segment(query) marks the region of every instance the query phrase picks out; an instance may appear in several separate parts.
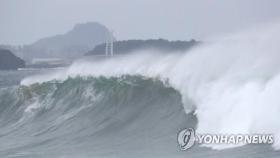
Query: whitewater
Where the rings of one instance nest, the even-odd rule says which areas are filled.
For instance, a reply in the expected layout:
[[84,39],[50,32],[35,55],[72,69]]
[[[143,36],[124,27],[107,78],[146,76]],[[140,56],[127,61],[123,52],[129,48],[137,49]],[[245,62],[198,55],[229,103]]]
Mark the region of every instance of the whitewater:
[[[280,23],[272,23],[264,26],[255,27],[249,30],[211,39],[186,52],[173,52],[165,53],[155,50],[140,50],[126,55],[103,59],[90,58],[78,60],[67,68],[46,73],[34,75],[25,78],[21,81],[21,85],[2,88],[0,92],[1,101],[0,124],[0,156],[5,157],[82,157],[187,157],[279,157],[280,141],[280,124],[278,120],[280,115],[280,54]],[[207,145],[197,146],[185,153],[179,150],[176,137],[180,129],[194,127],[198,133],[223,134],[249,134],[260,133],[273,134],[275,140],[272,146],[259,145],[257,146],[245,145],[241,147],[221,145]]]

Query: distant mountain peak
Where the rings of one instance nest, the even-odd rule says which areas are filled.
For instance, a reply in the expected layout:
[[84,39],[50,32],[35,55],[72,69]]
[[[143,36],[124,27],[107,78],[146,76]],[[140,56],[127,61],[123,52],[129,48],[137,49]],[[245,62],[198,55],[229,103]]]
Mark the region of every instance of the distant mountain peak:
[[97,45],[104,43],[107,39],[110,32],[108,28],[101,24],[97,22],[87,22],[85,23],[76,24],[73,29],[65,33],[41,39],[34,43],[30,45],[26,46],[24,52],[28,52],[29,56],[29,62],[33,58],[57,58],[74,59],[83,56],[83,54],[94,48]]
[[97,22],[87,22],[85,23],[80,23],[75,25],[73,29],[73,30],[78,29],[83,29],[97,27],[105,27],[105,26]]
[[69,32],[74,33],[72,32],[76,33],[74,32],[80,33],[82,32],[87,33],[97,31],[95,30],[105,31],[109,32],[110,31],[106,28],[107,27],[97,22],[86,22],[88,23],[84,23],[76,24],[72,30]]

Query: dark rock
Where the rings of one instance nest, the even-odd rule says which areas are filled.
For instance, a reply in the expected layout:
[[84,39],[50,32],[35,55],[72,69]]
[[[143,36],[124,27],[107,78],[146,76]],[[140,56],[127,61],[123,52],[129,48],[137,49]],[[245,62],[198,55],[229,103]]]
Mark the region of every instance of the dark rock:
[[17,70],[19,68],[24,68],[25,66],[25,61],[24,61],[18,57],[14,55],[11,51],[4,49],[0,49],[0,70]]

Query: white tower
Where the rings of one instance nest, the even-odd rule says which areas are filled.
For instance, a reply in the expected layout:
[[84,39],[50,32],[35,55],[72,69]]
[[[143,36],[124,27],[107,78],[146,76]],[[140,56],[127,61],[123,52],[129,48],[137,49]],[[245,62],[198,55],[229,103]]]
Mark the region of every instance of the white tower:
[[110,49],[111,47],[110,54],[112,56],[114,56],[114,39],[113,35],[114,31],[111,31],[110,36]]
[[108,40],[106,40],[105,52],[105,56],[108,56],[108,52],[109,48]]
[[114,48],[113,41],[114,43],[113,31],[111,31],[111,32],[107,34],[106,38],[105,51],[105,55],[106,57],[110,56],[114,56]]
[[105,56],[107,57],[109,53],[109,42],[108,37],[109,39],[109,34],[106,34],[106,38],[105,51]]

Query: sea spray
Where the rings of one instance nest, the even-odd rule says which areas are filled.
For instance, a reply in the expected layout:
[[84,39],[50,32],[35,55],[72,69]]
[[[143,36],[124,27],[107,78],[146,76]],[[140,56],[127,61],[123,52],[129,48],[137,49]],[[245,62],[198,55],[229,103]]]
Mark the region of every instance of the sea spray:
[[[246,32],[242,32],[211,41],[205,43],[187,52],[171,52],[167,54],[159,52],[146,50],[132,53],[129,55],[102,60],[79,60],[65,70],[45,77],[33,77],[24,79],[21,83],[27,85],[37,82],[44,82],[49,80],[58,79],[64,80],[69,76],[93,76],[116,77],[124,75],[139,75],[151,78],[158,78],[162,80],[168,80],[171,86],[182,94],[182,102],[187,113],[194,111],[198,119],[197,131],[201,133],[234,134],[269,133],[274,134],[275,142],[273,146],[276,149],[280,149],[280,124],[279,120],[280,110],[280,99],[278,95],[280,92],[280,67],[279,63],[280,55],[280,46],[278,43],[280,39],[279,23],[275,23],[261,28],[256,28]],[[212,146],[213,148],[218,149],[227,147],[218,147]]]

